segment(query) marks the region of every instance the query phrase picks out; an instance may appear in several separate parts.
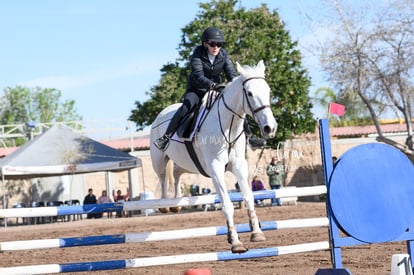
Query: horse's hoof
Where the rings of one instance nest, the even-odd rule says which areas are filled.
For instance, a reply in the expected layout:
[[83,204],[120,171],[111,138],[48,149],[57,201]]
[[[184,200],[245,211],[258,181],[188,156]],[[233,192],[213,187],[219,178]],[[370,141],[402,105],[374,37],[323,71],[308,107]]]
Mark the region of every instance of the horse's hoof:
[[159,211],[162,213],[168,213],[169,211],[169,209],[167,208],[159,208]]
[[232,253],[244,253],[248,251],[248,248],[246,247],[242,244],[237,244],[239,245],[232,245],[231,249]]
[[181,208],[182,207],[170,207],[170,211],[174,213],[176,213],[180,212]]
[[250,239],[251,242],[258,242],[265,241],[266,239],[265,235],[262,233],[252,233]]

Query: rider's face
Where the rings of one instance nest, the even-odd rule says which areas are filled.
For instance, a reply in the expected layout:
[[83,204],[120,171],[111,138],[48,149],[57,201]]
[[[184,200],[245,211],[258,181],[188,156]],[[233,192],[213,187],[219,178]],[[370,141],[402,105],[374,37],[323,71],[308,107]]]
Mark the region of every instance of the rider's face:
[[212,41],[207,41],[209,42],[205,42],[206,47],[207,47],[210,54],[214,56],[217,56],[219,52],[222,45],[221,43]]

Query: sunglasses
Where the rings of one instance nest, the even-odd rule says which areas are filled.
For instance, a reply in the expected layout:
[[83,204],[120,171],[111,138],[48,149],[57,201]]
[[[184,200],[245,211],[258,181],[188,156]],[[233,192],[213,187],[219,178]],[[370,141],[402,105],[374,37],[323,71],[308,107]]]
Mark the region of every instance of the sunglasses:
[[224,43],[211,41],[206,43],[211,47],[219,47],[219,48],[223,46],[223,44]]

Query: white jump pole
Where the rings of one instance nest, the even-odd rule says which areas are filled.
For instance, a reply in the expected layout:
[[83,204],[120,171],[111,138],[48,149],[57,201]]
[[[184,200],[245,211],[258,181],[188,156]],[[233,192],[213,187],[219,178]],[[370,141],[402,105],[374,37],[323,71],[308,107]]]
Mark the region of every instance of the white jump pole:
[[270,257],[288,254],[308,252],[322,250],[326,250],[330,248],[328,240],[327,241],[317,242],[284,246],[250,250],[245,253],[220,252],[177,255],[139,258],[123,260],[117,260],[94,262],[73,263],[63,264],[29,265],[31,266],[10,267],[0,268],[0,274],[15,275],[60,273],[71,272],[77,272],[120,269],[145,267],[186,263],[237,260],[264,257]]
[[[18,208],[0,209],[0,218],[41,217],[70,215],[121,211],[126,211],[161,208],[178,207],[186,207],[188,206],[221,203],[217,195],[205,195],[203,196],[185,197],[170,199],[159,199],[147,200],[131,201],[120,203],[97,204],[74,206],[52,207]],[[284,188],[276,190],[267,190],[254,192],[254,198],[259,199],[284,198],[291,197],[310,196],[324,194],[326,193],[326,188],[325,184],[320,186],[289,188]],[[241,193],[229,193],[230,197],[233,202],[243,201]]]
[[[4,242],[0,242],[0,251],[14,251],[21,250],[42,249],[59,248],[79,246],[103,245],[114,244],[138,242],[161,241],[193,238],[224,235],[227,234],[227,226],[218,226],[216,227],[206,227],[186,229],[155,232],[145,232],[95,236],[64,238],[15,241]],[[285,229],[316,227],[324,227],[329,225],[329,220],[325,217],[319,218],[295,219],[288,220],[262,222],[262,231]],[[249,224],[237,224],[236,229],[238,233],[246,233],[251,231]]]

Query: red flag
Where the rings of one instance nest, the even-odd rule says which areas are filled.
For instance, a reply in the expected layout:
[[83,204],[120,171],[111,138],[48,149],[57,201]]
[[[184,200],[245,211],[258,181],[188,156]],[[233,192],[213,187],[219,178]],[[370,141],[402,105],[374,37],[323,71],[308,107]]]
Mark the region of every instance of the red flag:
[[337,103],[332,102],[328,104],[330,105],[329,106],[328,113],[333,114],[340,116],[343,116],[345,112],[345,106]]

